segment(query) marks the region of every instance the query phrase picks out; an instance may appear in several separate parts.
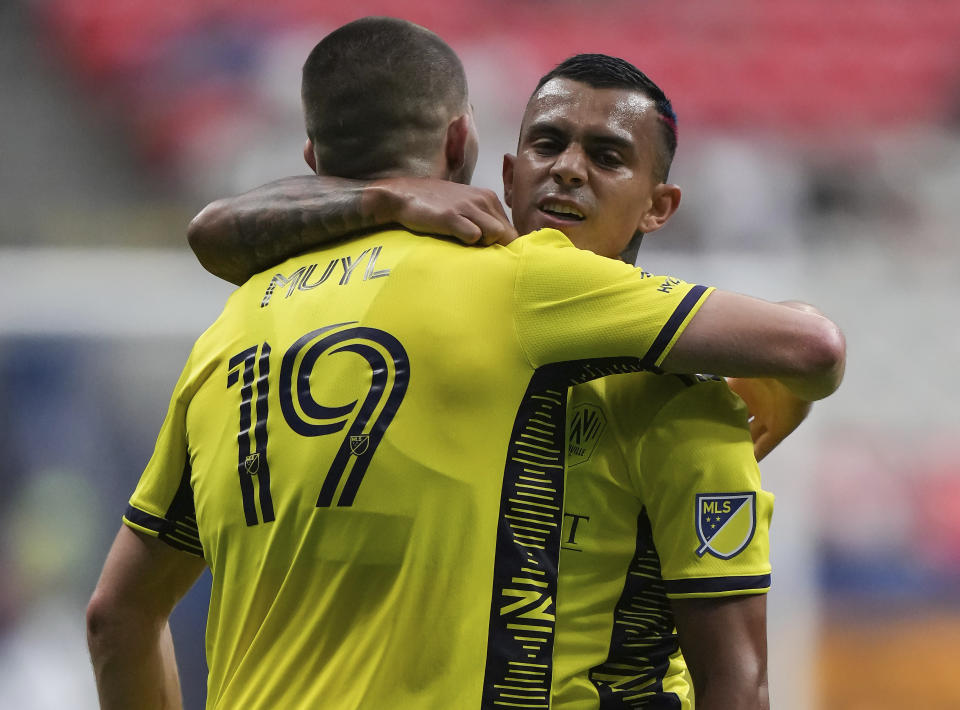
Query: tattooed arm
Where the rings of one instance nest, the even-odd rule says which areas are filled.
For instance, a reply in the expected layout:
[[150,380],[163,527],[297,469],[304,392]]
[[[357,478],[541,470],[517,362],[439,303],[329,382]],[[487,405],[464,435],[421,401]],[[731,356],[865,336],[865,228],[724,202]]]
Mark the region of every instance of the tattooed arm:
[[281,179],[241,195],[212,202],[192,220],[188,229],[188,241],[199,261],[211,273],[235,284],[241,284],[250,276],[302,251],[348,236],[392,224],[417,232],[452,237],[469,244],[507,243],[517,236],[496,194],[492,191],[440,180],[416,178],[389,178],[373,181],[354,180],[322,176],[303,176]]

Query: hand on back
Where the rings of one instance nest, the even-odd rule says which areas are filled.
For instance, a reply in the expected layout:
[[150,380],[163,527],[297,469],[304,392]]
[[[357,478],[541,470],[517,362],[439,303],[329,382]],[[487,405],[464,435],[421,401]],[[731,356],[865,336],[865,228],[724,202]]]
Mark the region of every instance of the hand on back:
[[751,416],[750,431],[757,461],[761,460],[801,424],[811,410],[812,403],[798,397],[779,381],[771,378],[728,378],[727,381],[732,390],[743,399]]

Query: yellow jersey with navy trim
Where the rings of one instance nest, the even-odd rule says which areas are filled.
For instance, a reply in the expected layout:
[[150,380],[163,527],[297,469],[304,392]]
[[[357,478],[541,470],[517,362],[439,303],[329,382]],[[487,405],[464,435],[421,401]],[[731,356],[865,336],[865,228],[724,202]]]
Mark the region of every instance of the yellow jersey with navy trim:
[[504,247],[473,249],[400,231],[378,233],[302,255],[253,277],[230,297],[221,316],[197,341],[177,384],[159,439],[123,519],[129,526],[206,559],[213,578],[207,630],[208,709],[494,708],[516,706],[547,709],[552,678],[556,587],[562,516],[566,398],[569,385],[618,370],[656,368],[711,290],[642,271],[577,249],[559,232],[543,229]]
[[558,595],[553,694],[554,710],[595,710],[599,708],[692,708],[692,695],[675,628],[670,599],[765,593],[770,585],[768,530],[774,497],[762,489],[743,403],[721,379],[633,372],[572,387],[568,409],[567,472]]

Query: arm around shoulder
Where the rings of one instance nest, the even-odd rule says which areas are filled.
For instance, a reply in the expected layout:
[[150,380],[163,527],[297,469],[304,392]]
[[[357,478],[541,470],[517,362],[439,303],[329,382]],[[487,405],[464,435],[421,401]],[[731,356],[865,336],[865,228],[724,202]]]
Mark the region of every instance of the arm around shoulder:
[[364,195],[369,182],[324,176],[308,175],[280,179],[236,196],[218,200],[206,206],[190,223],[187,230],[188,243],[202,265],[214,275],[238,285],[253,275],[309,248],[319,246],[373,225],[372,213],[381,208],[373,195]]
[[734,377],[775,377],[800,398],[812,401],[826,397],[838,388],[843,376],[846,358],[845,338],[837,325],[814,309],[804,304],[777,304],[738,294],[717,290],[709,295],[662,363],[662,369],[673,372],[703,372]]
[[237,196],[218,200],[205,207],[191,222],[187,231],[188,242],[201,264],[214,275],[238,285],[253,275],[305,250],[369,230],[398,224],[412,231],[452,237],[469,244],[509,243],[517,236],[497,196],[491,191],[441,180],[420,178],[388,178],[372,181],[310,175],[281,179]]
[[209,204],[190,221],[187,230],[187,241],[197,259],[206,270],[218,277],[239,286],[256,271],[247,263],[241,245],[238,225],[230,213],[228,200],[220,200]]

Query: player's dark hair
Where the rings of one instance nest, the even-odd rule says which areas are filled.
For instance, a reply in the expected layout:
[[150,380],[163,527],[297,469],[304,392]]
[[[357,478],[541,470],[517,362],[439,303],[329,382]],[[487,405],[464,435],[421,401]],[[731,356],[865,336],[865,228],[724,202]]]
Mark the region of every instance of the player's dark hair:
[[307,133],[313,142],[320,172],[345,177],[369,177],[385,171],[407,168],[435,152],[450,120],[464,112],[468,107],[467,85],[463,66],[455,53],[440,37],[424,28],[406,21],[388,17],[368,17],[347,24],[329,34],[314,47],[304,64],[301,90]]
[[567,59],[541,78],[533,93],[534,97],[546,83],[555,78],[565,78],[584,83],[594,88],[615,88],[639,91],[655,103],[661,127],[661,145],[658,151],[658,163],[655,167],[655,176],[662,182],[666,182],[677,145],[677,118],[670,101],[660,87],[634,65],[622,59],[602,54],[578,54]]

